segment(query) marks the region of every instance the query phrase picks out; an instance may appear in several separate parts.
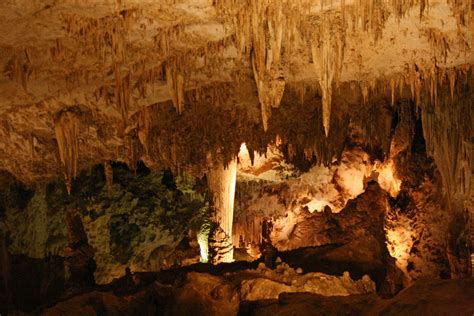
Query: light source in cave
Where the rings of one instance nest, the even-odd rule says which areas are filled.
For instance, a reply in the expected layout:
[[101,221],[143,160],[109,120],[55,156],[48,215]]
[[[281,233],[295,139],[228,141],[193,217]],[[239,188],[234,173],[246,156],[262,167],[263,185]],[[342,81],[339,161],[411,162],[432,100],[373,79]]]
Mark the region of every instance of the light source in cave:
[[250,154],[247,147],[245,143],[242,143],[240,147],[238,155],[239,163],[240,165],[245,166],[249,166],[253,164],[250,157]]
[[340,163],[335,163],[327,167],[323,166],[314,166],[298,180],[300,186],[297,191],[300,200],[309,200],[302,205],[306,206],[311,213],[315,211],[320,212],[324,210],[325,206],[329,206],[333,212],[339,212],[346,204],[349,199],[353,199],[364,192],[366,186],[369,181],[376,181],[382,189],[389,193],[392,197],[396,197],[400,191],[401,181],[397,176],[395,166],[392,160],[389,159],[383,162],[377,160],[372,164],[367,153],[359,149],[345,150],[342,155]]
[[209,262],[209,244],[208,239],[209,241],[209,235],[210,231],[209,230],[210,226],[208,225],[203,225],[197,234],[197,240],[199,245],[200,251],[200,262],[205,263]]
[[386,242],[387,248],[390,254],[395,260],[397,267],[403,271],[405,275],[408,275],[407,266],[408,268],[408,261],[410,258],[410,252],[413,246],[413,242],[411,234],[408,223],[407,222],[405,226],[401,223],[395,227],[385,227]]
[[[393,261],[410,278],[450,275],[448,269],[463,277],[468,244],[469,226],[461,216],[468,209],[473,219],[472,114],[474,77],[471,54],[472,9],[470,0],[372,0],[330,1],[324,0],[114,1],[0,1],[0,46],[3,76],[0,82],[0,225],[2,252],[31,257],[50,262],[64,253],[64,203],[76,203],[97,262],[96,280],[100,285],[122,275],[125,265],[136,271],[159,270],[198,262],[220,263],[233,261],[233,247],[239,245],[235,260],[265,255],[266,227],[273,227],[273,246],[279,250],[309,252],[308,247],[336,248],[332,258],[355,270],[357,250],[364,262],[375,263],[392,278]],[[189,172],[198,178],[207,172],[208,188],[200,181],[184,186],[158,173],[163,168]],[[11,192],[1,180],[4,170],[28,185],[33,193]],[[68,198],[54,184],[42,185],[64,172],[68,193],[75,178],[74,191]],[[40,298],[49,296],[51,279],[35,280]],[[136,173],[137,181],[116,163],[123,161]],[[212,194],[215,217],[208,219],[209,190]],[[105,161],[103,172],[88,171],[97,163]],[[48,269],[37,276],[44,279],[58,268]],[[17,284],[13,273],[11,289],[29,288]],[[13,265],[23,266],[22,259],[12,257]],[[220,288],[210,294],[226,295]],[[15,32],[7,31],[16,24]]]
[[375,166],[375,170],[378,174],[377,181],[381,187],[383,189],[388,192],[392,197],[396,197],[400,191],[402,181],[396,175],[395,165],[392,160],[389,160],[381,164],[379,161],[376,161]]
[[308,208],[309,212],[314,213],[312,212],[317,211],[319,212],[323,210],[324,210],[325,206],[329,206],[328,203],[328,201],[317,199],[312,199],[311,201],[304,205],[304,206]]

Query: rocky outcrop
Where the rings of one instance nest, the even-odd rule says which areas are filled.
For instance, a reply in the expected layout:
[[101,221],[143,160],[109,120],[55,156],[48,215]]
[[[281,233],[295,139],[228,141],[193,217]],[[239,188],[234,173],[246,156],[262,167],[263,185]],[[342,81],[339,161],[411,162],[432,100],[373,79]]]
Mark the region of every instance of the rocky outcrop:
[[322,273],[311,273],[303,274],[302,268],[293,269],[283,262],[278,258],[276,267],[274,270],[267,268],[261,262],[256,272],[250,271],[246,272],[255,277],[242,281],[240,291],[241,300],[246,301],[251,301],[269,299],[276,299],[281,293],[296,292],[306,292],[320,294],[326,296],[342,296],[363,294],[375,292],[375,283],[371,280],[369,276],[365,275],[359,280],[356,281],[351,279],[349,272],[346,271],[342,276],[335,276]]
[[472,280],[418,281],[413,285],[390,300],[384,300],[374,294],[339,296],[325,296],[312,293],[281,293],[277,299],[269,299],[253,301],[241,301],[236,288],[223,278],[200,273],[189,273],[182,286],[175,286],[165,285],[155,282],[137,291],[123,295],[117,295],[110,291],[93,291],[75,296],[39,312],[42,315],[55,315],[63,313],[74,314],[113,314],[117,313],[134,314],[145,314],[160,313],[166,315],[277,315],[299,314],[303,315],[322,314],[345,314],[352,313],[360,315],[388,314],[386,315],[446,313],[469,314],[474,311],[472,300],[474,286]]
[[278,300],[250,302],[241,303],[240,314],[247,315],[281,315],[296,314],[300,315],[327,314],[388,315],[398,315],[403,314],[412,315],[437,314],[471,314],[474,310],[474,306],[472,302],[473,280],[441,281],[431,281],[425,280],[417,282],[390,300],[382,300],[378,297],[373,295],[366,295],[342,297],[325,297],[318,295],[302,293],[285,293],[279,296]]
[[[88,261],[92,255],[97,267],[94,274],[96,283],[103,284],[123,275],[126,267],[130,267],[134,271],[147,271],[168,268],[174,265],[192,264],[199,261],[199,251],[195,236],[207,215],[208,210],[203,195],[195,192],[196,179],[184,175],[176,179],[167,177],[165,172],[152,174],[144,168],[135,175],[123,165],[113,164],[114,180],[111,190],[108,189],[106,178],[101,166],[97,166],[89,173],[79,173],[76,184],[80,184],[80,188],[68,195],[62,181],[41,185],[27,194],[22,193],[26,201],[13,205],[7,204],[0,222],[2,233],[8,238],[7,247],[9,253],[13,255],[22,254],[33,258],[42,259],[55,255],[63,257],[71,256],[69,260],[72,265],[79,264],[78,256]],[[70,209],[74,209],[78,211],[66,225],[65,220]],[[11,200],[14,196],[13,192],[8,194],[2,202]],[[82,223],[76,226],[78,217]],[[84,277],[78,277],[81,282]]]
[[68,234],[68,246],[65,250],[65,264],[67,271],[68,279],[67,281],[70,287],[87,287],[95,284],[94,273],[97,266],[94,260],[94,250],[89,244],[84,228],[81,217],[76,210],[72,209],[67,212],[65,222]]

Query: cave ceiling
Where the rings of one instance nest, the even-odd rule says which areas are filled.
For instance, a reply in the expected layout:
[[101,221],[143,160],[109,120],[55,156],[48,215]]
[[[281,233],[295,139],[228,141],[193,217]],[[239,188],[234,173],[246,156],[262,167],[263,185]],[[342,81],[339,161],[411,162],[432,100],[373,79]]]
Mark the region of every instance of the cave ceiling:
[[[443,81],[456,85],[456,78],[469,72],[472,64],[472,30],[470,1],[423,0],[419,1],[319,0],[188,0],[134,1],[84,0],[5,0],[0,4],[0,168],[29,183],[64,174],[71,179],[81,169],[107,160],[124,161],[132,164],[141,159],[151,168],[165,162],[176,168],[181,164],[201,164],[222,152],[222,147],[228,146],[229,155],[237,155],[242,143],[261,152],[280,134],[272,124],[272,112],[282,104],[298,104],[298,110],[292,114],[293,124],[307,125],[329,140],[338,132],[343,104],[354,111],[373,100],[387,99],[389,104],[404,98],[418,100],[422,90],[432,91]],[[315,111],[320,119],[314,120],[307,114]]]

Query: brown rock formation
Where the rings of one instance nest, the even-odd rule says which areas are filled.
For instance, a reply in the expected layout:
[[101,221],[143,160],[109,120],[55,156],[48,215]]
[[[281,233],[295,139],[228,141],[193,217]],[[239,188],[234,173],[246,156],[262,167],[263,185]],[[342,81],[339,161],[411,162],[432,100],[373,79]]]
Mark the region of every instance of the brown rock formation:
[[84,227],[82,223],[81,217],[76,210],[71,210],[66,216],[65,220],[67,228],[69,244],[65,251],[65,263],[69,274],[68,283],[73,287],[80,287],[95,285],[94,274],[96,267],[94,259],[94,250],[88,243],[87,236],[84,230]]
[[[50,254],[66,257],[71,283],[80,286],[92,285],[96,258],[101,284],[123,274],[124,265],[148,271],[197,261],[197,249],[183,237],[199,235],[201,245],[210,245],[214,263],[234,261],[234,245],[249,259],[274,251],[294,251],[302,247],[323,247],[325,260],[367,263],[380,273],[376,281],[379,290],[394,294],[399,288],[402,270],[405,287],[422,278],[464,278],[471,274],[474,204],[472,108],[474,97],[472,0],[375,1],[371,0],[184,0],[138,1],[9,0],[0,2],[0,215],[2,262],[7,266],[9,256],[24,255],[41,261]],[[200,178],[207,174],[209,191],[196,193],[194,184],[181,190],[157,186],[153,177],[147,179],[150,189],[135,195],[128,189],[113,191],[117,178],[109,162],[125,163],[132,172],[145,166],[150,173],[168,169],[176,176],[187,174]],[[78,189],[80,173],[104,163],[108,198],[98,193],[103,186],[90,185],[93,194]],[[65,230],[52,204],[49,190],[58,190],[57,204],[67,204],[66,190],[81,206],[78,214],[68,214],[66,221],[69,247],[65,250]],[[210,223],[206,210],[214,207],[216,228],[208,240]],[[110,308],[94,293],[88,298],[97,303],[93,311]],[[30,187],[26,191],[6,189],[18,181]],[[58,177],[64,178],[65,191],[49,184]],[[2,269],[3,288],[9,289],[9,271]],[[247,163],[239,154],[245,143],[248,153]],[[272,219],[271,233],[261,224]],[[6,172],[16,179],[3,183]],[[98,199],[102,203],[85,203],[85,199]],[[120,306],[123,300],[107,297]],[[135,178],[145,182],[138,171]]]

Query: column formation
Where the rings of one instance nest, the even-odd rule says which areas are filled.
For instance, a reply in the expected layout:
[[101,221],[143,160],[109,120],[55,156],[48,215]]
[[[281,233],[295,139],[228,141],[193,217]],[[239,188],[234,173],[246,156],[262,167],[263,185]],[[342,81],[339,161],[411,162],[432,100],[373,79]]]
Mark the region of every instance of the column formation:
[[226,167],[219,165],[211,169],[207,177],[208,181],[208,185],[213,197],[213,204],[215,212],[215,221],[217,224],[211,237],[211,242],[210,247],[213,263],[228,262],[233,262],[233,256],[232,231],[235,190],[237,169],[237,162],[234,158]]

